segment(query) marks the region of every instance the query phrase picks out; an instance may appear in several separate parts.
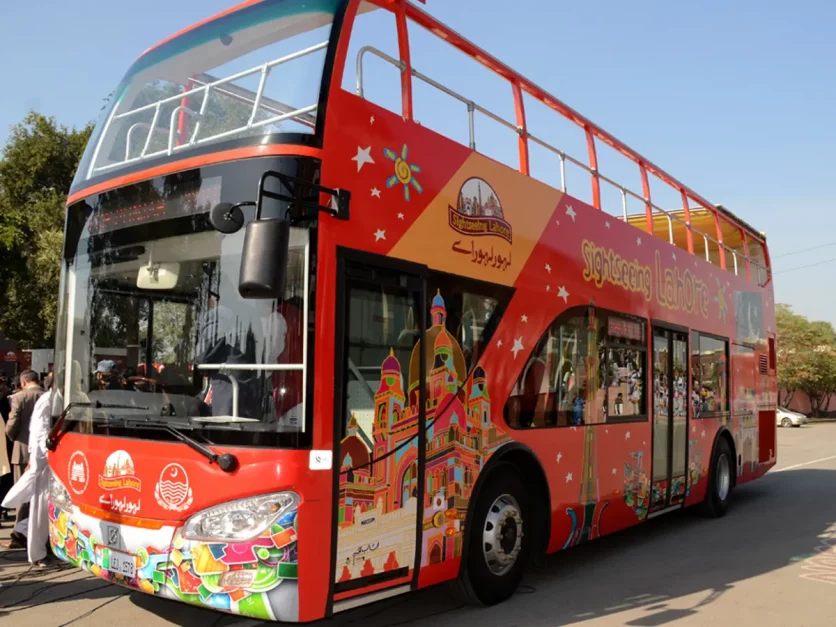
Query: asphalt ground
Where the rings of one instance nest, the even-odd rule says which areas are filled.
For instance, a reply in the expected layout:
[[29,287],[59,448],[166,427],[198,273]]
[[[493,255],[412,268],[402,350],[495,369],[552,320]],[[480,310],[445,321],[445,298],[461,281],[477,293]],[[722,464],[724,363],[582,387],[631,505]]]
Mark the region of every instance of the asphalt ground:
[[[736,490],[732,507],[724,519],[706,520],[686,511],[659,518],[632,529],[546,558],[544,563],[531,567],[519,592],[507,602],[491,608],[462,607],[443,585],[341,614],[316,626],[410,627],[561,626],[576,625],[653,627],[663,625],[702,626],[731,624],[764,627],[831,627],[836,624],[836,423],[824,423],[778,431],[779,465],[766,477]],[[266,623],[216,613],[122,589],[74,569],[54,565],[42,571],[30,570],[23,551],[0,551],[0,625],[46,627],[140,625],[152,627],[174,625],[209,627],[256,626]],[[6,522],[0,536],[7,539],[10,525]]]

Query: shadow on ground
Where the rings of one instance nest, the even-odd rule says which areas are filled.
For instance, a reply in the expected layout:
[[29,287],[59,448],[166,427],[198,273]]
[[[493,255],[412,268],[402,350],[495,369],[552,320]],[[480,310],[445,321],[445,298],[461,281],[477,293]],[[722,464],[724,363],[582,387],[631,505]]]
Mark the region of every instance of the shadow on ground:
[[[685,511],[659,518],[626,531],[550,556],[529,571],[520,590],[509,602],[487,609],[459,605],[444,585],[350,611],[313,625],[335,627],[359,624],[368,627],[405,625],[460,626],[466,624],[543,627],[591,621],[629,609],[642,609],[645,615],[626,624],[638,627],[664,626],[684,617],[696,615],[742,581],[783,568],[810,555],[825,533],[836,521],[836,470],[803,469],[773,474],[735,491],[735,502],[725,519],[704,520]],[[211,627],[264,624],[131,592],[129,599],[134,605],[176,625]],[[35,601],[50,603],[59,599],[66,573],[55,571],[56,582],[30,583],[24,578],[9,591],[0,590],[0,620]],[[87,578],[80,593],[90,598],[123,593],[103,581]],[[689,609],[672,609],[668,602],[689,595],[703,596]],[[0,583],[19,575],[5,572],[5,562],[0,562]]]

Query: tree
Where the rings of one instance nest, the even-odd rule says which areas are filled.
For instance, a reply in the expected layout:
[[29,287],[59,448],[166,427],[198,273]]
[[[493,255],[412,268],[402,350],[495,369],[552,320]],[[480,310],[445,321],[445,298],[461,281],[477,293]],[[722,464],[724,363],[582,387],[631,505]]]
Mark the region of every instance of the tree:
[[793,312],[790,306],[778,303],[776,312],[777,334],[778,383],[780,392],[779,403],[784,406],[788,406],[797,391],[802,391],[809,397],[814,415],[819,415],[827,410],[830,402],[836,392],[836,332],[830,323],[821,321],[811,322],[805,317]]
[[0,160],[0,293],[0,329],[6,337],[18,340],[23,347],[47,347],[53,344],[59,285],[60,264],[67,193],[92,129],[91,123],[79,130],[57,125],[54,119],[31,111],[22,122],[12,127]]
[[806,345],[808,341],[806,337],[808,322],[803,316],[794,313],[789,305],[783,304],[777,304],[776,309],[777,341],[777,370],[779,389],[779,403],[785,407],[790,404],[794,395],[802,386],[806,375],[803,352],[797,351],[798,347]]

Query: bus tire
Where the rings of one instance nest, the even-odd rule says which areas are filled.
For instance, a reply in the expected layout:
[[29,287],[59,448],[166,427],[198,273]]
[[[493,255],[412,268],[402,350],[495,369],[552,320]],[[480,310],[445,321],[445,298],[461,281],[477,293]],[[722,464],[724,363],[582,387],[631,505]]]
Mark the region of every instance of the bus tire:
[[717,441],[713,451],[706,497],[701,505],[700,513],[707,517],[714,518],[722,517],[727,513],[731,500],[734,483],[733,470],[735,468],[734,459],[730,446],[726,438],[721,436]]
[[521,580],[535,540],[534,525],[531,517],[532,507],[519,470],[516,465],[506,462],[500,462],[491,471],[474,507],[472,522],[468,522],[467,543],[464,562],[456,583],[459,595],[472,604],[490,606],[500,603],[514,594]]

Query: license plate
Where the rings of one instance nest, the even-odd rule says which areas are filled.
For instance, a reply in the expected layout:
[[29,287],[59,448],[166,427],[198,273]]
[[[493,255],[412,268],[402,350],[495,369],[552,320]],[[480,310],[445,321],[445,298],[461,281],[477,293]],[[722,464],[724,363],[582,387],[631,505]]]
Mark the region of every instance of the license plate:
[[113,573],[121,575],[128,578],[135,578],[136,572],[136,560],[135,556],[112,550],[108,550],[106,556],[107,558],[104,565],[105,569]]

